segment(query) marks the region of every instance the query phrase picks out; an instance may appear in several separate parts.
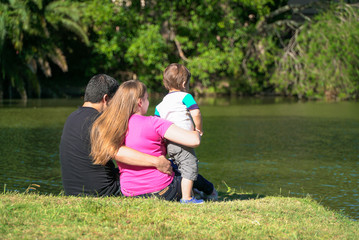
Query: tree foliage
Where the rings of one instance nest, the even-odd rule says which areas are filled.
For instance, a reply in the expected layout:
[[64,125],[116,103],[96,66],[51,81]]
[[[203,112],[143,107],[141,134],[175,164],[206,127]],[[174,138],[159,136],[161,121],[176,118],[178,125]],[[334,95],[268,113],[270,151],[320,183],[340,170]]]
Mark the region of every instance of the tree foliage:
[[1,56],[0,61],[1,74],[0,79],[0,87],[7,81],[18,90],[23,99],[27,99],[27,90],[40,96],[40,87],[37,75],[37,70],[39,67],[47,78],[52,76],[50,62],[54,63],[64,72],[68,71],[67,62],[62,50],[63,46],[61,45],[64,33],[72,33],[87,44],[89,43],[86,31],[80,20],[80,5],[66,1],[23,0],[0,1],[0,52]]
[[[193,76],[191,81],[195,94],[209,93],[232,94],[279,94],[292,95],[302,98],[320,97],[328,95],[346,98],[358,96],[358,46],[358,13],[354,5],[339,3],[332,5],[323,0],[307,5],[287,5],[288,0],[189,0],[167,1],[143,0],[81,0],[77,1],[27,0],[2,0],[0,6],[0,48],[2,72],[0,86],[7,82],[25,94],[25,89],[32,93],[40,90],[37,68],[42,68],[42,75],[51,76],[54,65],[63,72],[69,71],[68,78],[89,79],[93,74],[104,72],[122,81],[135,78],[142,80],[148,86],[150,91],[165,91],[162,85],[162,72],[169,63],[177,62],[187,65]],[[314,20],[302,14],[303,10],[311,7],[319,11]],[[65,56],[69,52],[73,65],[68,66]],[[82,45],[88,44],[87,53],[83,54],[84,47],[78,48],[80,40]],[[75,78],[70,70],[82,69]]]
[[302,28],[297,31],[280,60],[275,74],[273,75],[272,82],[276,84],[277,91],[292,95],[296,95],[300,98],[320,98],[324,96],[328,98],[348,98],[352,96],[358,96],[359,90],[359,8],[342,3],[338,5],[334,5],[326,11],[320,14],[311,22],[306,23]]
[[[140,1],[115,1],[105,4],[101,1],[92,1],[88,2],[87,14],[88,22],[95,33],[91,39],[95,52],[102,55],[104,71],[112,72],[115,77],[122,79],[132,77],[136,77],[144,81],[152,90],[159,91],[163,89],[161,85],[161,74],[165,66],[171,62],[180,62],[187,65],[191,71],[199,92],[206,88],[212,88],[216,91],[254,93],[261,90],[269,66],[273,65],[275,50],[265,50],[273,48],[276,44],[271,37],[256,29],[256,24],[274,9],[284,5],[286,1],[258,0],[257,1],[239,0],[234,1],[222,0],[211,1],[207,0],[181,0],[179,1],[145,1],[141,6]],[[223,86],[227,86],[227,90],[223,90]],[[257,81],[258,75],[261,79]]]

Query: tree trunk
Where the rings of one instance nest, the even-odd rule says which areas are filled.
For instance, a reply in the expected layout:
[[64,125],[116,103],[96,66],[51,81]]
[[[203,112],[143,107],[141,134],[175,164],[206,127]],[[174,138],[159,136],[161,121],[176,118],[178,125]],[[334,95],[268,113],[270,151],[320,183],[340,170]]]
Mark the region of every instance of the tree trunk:
[[25,89],[24,88],[22,89],[18,89],[19,95],[20,93],[21,99],[25,102],[27,102],[28,98],[27,94]]
[[1,77],[0,80],[0,100],[3,100],[4,96],[4,90],[5,82],[4,78]]

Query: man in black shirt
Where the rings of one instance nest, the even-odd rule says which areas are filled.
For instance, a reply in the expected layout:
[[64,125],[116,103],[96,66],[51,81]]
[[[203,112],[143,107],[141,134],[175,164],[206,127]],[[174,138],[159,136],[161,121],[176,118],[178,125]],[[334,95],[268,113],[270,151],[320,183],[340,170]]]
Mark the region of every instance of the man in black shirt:
[[[69,116],[64,126],[60,144],[60,157],[63,187],[65,191],[65,195],[111,196],[112,195],[116,196],[121,194],[119,182],[118,170],[113,162],[109,161],[105,166],[93,164],[90,154],[91,150],[90,139],[90,131],[93,123],[99,115],[107,106],[119,86],[118,82],[111,77],[104,74],[98,74],[91,78],[86,88],[83,106],[78,109]],[[115,160],[131,165],[142,166],[152,166],[165,173],[170,174],[172,170],[170,162],[163,156],[159,157],[151,156],[123,146],[120,149],[115,157]]]

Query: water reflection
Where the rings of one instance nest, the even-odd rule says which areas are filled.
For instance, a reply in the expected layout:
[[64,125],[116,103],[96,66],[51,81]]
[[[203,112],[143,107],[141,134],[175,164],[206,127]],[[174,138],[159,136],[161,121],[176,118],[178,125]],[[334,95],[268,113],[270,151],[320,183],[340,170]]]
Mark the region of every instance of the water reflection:
[[[204,135],[201,146],[196,150],[200,161],[200,172],[223,189],[223,180],[231,187],[249,192],[253,192],[253,196],[236,196],[240,198],[269,195],[277,195],[301,197],[309,194],[324,205],[339,210],[355,219],[359,219],[359,133],[359,104],[350,102],[334,103],[306,103],[286,102],[282,100],[215,99],[209,102],[202,101],[201,108],[204,119]],[[63,125],[67,117],[83,101],[78,100],[57,100],[29,102],[25,107],[14,103],[4,103],[0,109],[0,159],[0,184],[7,184],[7,189],[23,191],[32,183],[41,184],[40,191],[57,194],[62,190],[58,151],[58,146]]]
[[219,176],[213,173],[209,178],[215,178],[219,182],[225,175],[225,180],[230,186],[267,195],[279,194],[293,196],[305,196],[309,194],[325,205],[338,210],[343,210],[347,214],[359,220],[358,195],[358,164],[359,105],[355,103],[336,103],[332,104],[316,103],[307,103],[303,104],[276,104],[270,105],[254,104],[213,108],[209,108],[205,115],[205,127],[206,137],[197,152],[203,161],[212,160],[212,169],[221,169]]

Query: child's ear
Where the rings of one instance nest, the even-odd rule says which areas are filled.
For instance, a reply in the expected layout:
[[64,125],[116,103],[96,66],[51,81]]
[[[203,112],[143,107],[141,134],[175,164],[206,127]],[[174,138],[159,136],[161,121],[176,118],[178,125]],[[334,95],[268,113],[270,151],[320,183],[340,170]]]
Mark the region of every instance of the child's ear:
[[182,89],[186,89],[186,82],[185,80],[182,84]]

